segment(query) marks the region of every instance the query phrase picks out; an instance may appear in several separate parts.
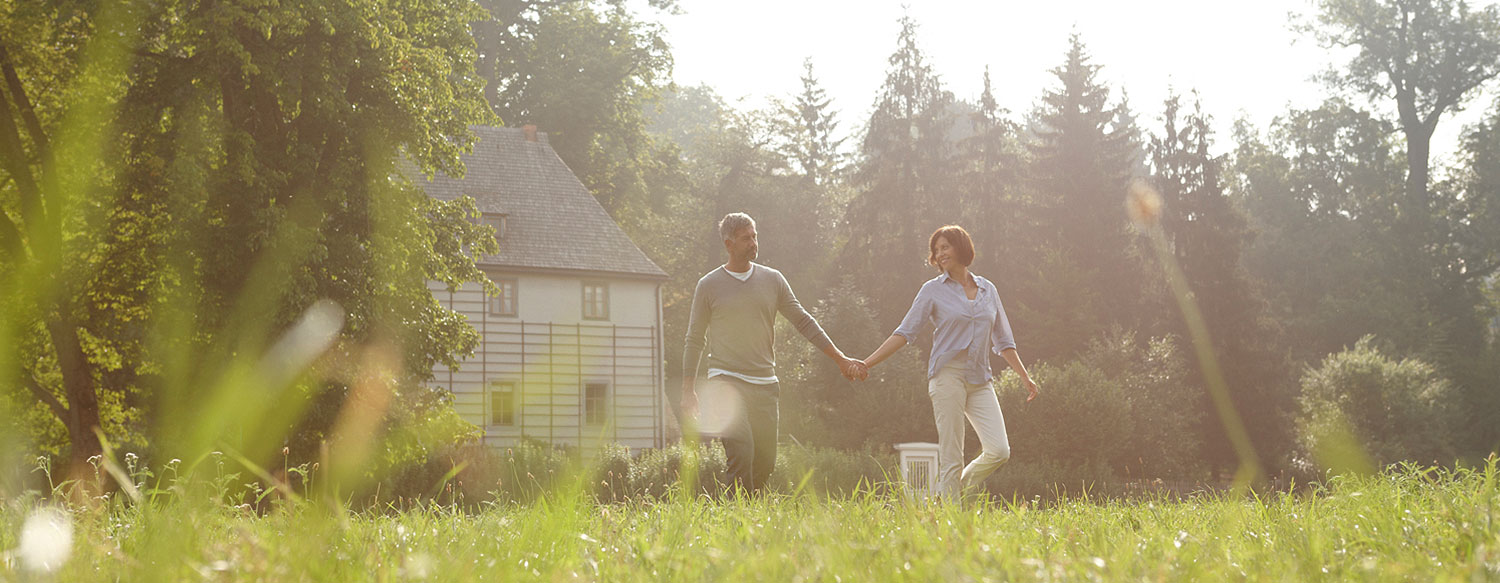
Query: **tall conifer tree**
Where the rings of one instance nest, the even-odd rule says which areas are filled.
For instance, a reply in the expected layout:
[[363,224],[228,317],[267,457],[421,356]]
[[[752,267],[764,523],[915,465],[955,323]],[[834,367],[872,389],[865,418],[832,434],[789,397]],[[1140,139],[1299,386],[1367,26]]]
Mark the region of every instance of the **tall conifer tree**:
[[903,17],[896,50],[888,60],[890,67],[863,137],[854,184],[858,191],[848,210],[849,239],[840,264],[857,278],[878,309],[882,327],[894,328],[909,304],[917,285],[931,274],[925,264],[927,253],[925,236],[940,224],[959,221],[957,204],[946,196],[950,176],[948,131],[952,94],[944,89],[917,43],[917,24],[909,17]]
[[[1163,133],[1150,139],[1150,153],[1155,186],[1163,201],[1161,220],[1174,260],[1180,265],[1203,316],[1234,403],[1247,426],[1262,462],[1285,460],[1290,444],[1289,414],[1292,407],[1288,359],[1278,351],[1277,335],[1267,316],[1267,308],[1240,261],[1251,236],[1244,214],[1225,193],[1221,158],[1211,155],[1211,120],[1197,103],[1193,112],[1181,117],[1180,97],[1172,93],[1164,102]],[[1231,469],[1239,462],[1206,398],[1191,405],[1203,408],[1205,456],[1218,467]],[[1167,330],[1183,338],[1191,338],[1174,304],[1165,302]],[[1195,371],[1196,383],[1203,385],[1202,371]]]
[[1141,284],[1141,264],[1133,250],[1123,206],[1127,186],[1141,155],[1135,128],[1124,104],[1109,105],[1110,89],[1096,78],[1101,66],[1093,64],[1079,35],[1072,35],[1064,64],[1052,70],[1060,85],[1044,94],[1030,121],[1036,140],[1029,146],[1033,160],[1030,184],[1035,200],[1037,230],[1031,240],[1036,246],[1028,272],[1034,274],[1021,290],[1026,314],[1038,330],[1039,358],[1067,355],[1084,347],[1087,340],[1118,322],[1132,329],[1142,316],[1137,291]]

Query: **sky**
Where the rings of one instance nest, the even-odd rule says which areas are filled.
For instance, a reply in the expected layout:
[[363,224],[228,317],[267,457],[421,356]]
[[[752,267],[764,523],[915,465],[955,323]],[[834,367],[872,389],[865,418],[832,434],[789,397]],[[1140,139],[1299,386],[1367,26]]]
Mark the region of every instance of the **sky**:
[[[799,91],[804,59],[811,57],[816,75],[832,99],[843,130],[856,131],[868,117],[886,73],[904,13],[918,22],[918,42],[946,87],[959,99],[974,102],[982,91],[982,75],[988,66],[997,100],[1017,120],[1031,112],[1043,91],[1056,85],[1050,70],[1062,64],[1071,32],[1078,32],[1116,100],[1123,88],[1140,125],[1149,131],[1157,127],[1169,86],[1184,95],[1196,90],[1216,125],[1216,151],[1232,148],[1231,124],[1242,115],[1261,129],[1289,107],[1314,108],[1327,93],[1311,76],[1345,59],[1291,29],[1289,14],[1311,15],[1314,6],[1307,0],[1261,0],[1233,2],[1214,0],[1148,0],[1136,2],[1079,0],[987,1],[943,0],[761,0],[749,3],[718,0],[678,0],[682,14],[672,15],[642,9],[643,18],[663,23],[675,59],[674,78],[679,85],[707,85],[736,107],[759,108],[773,98],[789,99]],[[1469,111],[1441,123],[1433,144],[1435,153],[1446,155],[1455,148],[1460,126],[1477,118],[1499,92],[1493,89],[1470,103]]]

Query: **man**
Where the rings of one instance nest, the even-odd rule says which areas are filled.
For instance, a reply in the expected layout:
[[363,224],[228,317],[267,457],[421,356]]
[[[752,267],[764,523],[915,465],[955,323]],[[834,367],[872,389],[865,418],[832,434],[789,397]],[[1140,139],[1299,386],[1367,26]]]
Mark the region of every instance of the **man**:
[[729,479],[736,491],[759,492],[773,470],[776,457],[779,383],[775,373],[773,330],[776,315],[779,311],[805,338],[838,363],[847,378],[862,378],[867,374],[862,362],[845,356],[798,301],[780,271],[753,263],[759,249],[754,219],[743,213],[729,213],[718,223],[729,261],[702,277],[695,288],[683,358],[682,408],[688,417],[699,416],[696,382],[701,357],[707,347],[709,368],[704,386],[705,400],[699,425],[704,435],[720,438],[726,453]]

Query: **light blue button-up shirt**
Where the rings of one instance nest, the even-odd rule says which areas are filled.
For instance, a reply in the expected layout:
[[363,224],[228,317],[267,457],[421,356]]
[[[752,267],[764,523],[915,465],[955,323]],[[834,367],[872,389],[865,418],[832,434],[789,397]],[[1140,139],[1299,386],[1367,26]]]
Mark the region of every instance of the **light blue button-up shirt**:
[[910,309],[894,333],[903,336],[910,343],[930,326],[935,325],[928,375],[929,380],[955,356],[966,353],[965,380],[971,384],[988,383],[993,377],[988,357],[991,352],[998,355],[1006,348],[1015,348],[1011,328],[995,287],[988,279],[970,273],[979,288],[974,300],[968,300],[961,283],[944,272],[923,284]]

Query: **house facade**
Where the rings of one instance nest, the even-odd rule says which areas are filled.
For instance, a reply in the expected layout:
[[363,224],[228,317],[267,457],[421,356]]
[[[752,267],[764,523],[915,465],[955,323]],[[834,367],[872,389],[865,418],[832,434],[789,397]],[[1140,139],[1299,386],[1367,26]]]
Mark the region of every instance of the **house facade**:
[[459,415],[482,429],[486,445],[510,447],[529,439],[579,449],[585,456],[612,441],[634,448],[664,447],[668,420],[664,390],[661,286],[668,276],[633,243],[550,147],[545,134],[528,128],[479,127],[473,153],[463,156],[467,174],[462,180],[439,176],[430,181],[418,180],[430,196],[447,200],[466,195],[475,199],[485,221],[496,229],[499,253],[484,258],[479,266],[500,291],[491,297],[473,283],[457,290],[433,281],[428,285],[440,302],[465,316],[482,338],[474,354],[455,369],[436,366],[433,383],[452,391]]

